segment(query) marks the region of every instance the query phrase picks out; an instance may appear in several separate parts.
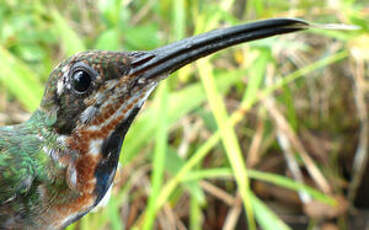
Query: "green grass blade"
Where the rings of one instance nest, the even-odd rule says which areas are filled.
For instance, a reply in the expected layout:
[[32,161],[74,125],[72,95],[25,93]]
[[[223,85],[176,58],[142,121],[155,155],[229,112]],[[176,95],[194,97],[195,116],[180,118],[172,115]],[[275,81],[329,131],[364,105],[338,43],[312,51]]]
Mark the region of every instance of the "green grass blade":
[[258,56],[253,64],[253,70],[249,72],[249,76],[248,79],[249,79],[247,87],[244,94],[243,100],[246,104],[253,100],[257,96],[257,92],[259,91],[263,81],[265,75],[265,71],[267,67],[267,65],[271,59],[270,53],[269,50],[265,49],[261,49],[260,52],[259,56]]
[[255,211],[255,216],[258,222],[263,230],[291,230],[291,228],[284,223],[279,217],[275,215],[273,211],[268,208],[265,204],[252,193],[250,194],[251,198],[253,207]]
[[[123,229],[123,224],[119,214],[119,203],[118,203],[116,198],[113,196],[109,202],[109,205],[106,211],[107,211],[108,215],[108,219],[110,220],[111,224],[111,229],[114,230],[118,230]],[[102,222],[101,220],[100,222]]]
[[[210,179],[229,178],[233,176],[233,173],[231,168],[214,168],[210,169],[205,169],[192,171],[187,174],[182,178],[181,177],[181,181],[188,181],[197,180]],[[251,171],[253,170],[249,170],[249,177],[251,177]]]
[[185,36],[186,21],[185,2],[184,0],[178,0],[173,2],[172,1],[173,8],[172,12],[174,13],[172,15],[173,19],[173,24],[172,26],[173,30],[174,40],[178,40],[184,38]]
[[297,182],[289,178],[280,175],[253,170],[249,172],[251,177],[258,180],[271,183],[276,185],[296,191],[296,192],[303,191],[309,194],[315,199],[321,201],[330,205],[336,205],[336,201],[332,198],[319,191],[308,186]]
[[[335,205],[336,201],[329,196],[315,189],[308,186],[295,181],[292,179],[281,175],[254,170],[249,170],[248,172],[250,178],[266,182],[298,192],[303,191],[307,193],[313,197],[316,200],[326,203],[330,205]],[[228,177],[228,178],[233,176],[231,169],[227,168],[215,168],[211,169],[198,170],[189,172],[186,176],[181,179],[185,182],[188,181],[194,181],[205,179],[210,179],[223,178]]]
[[254,221],[253,212],[249,195],[251,192],[250,190],[248,176],[245,161],[243,158],[240,146],[238,142],[236,134],[232,126],[227,124],[228,116],[225,105],[223,101],[221,96],[218,91],[215,84],[211,66],[207,59],[203,59],[198,61],[199,73],[201,79],[212,111],[218,125],[225,151],[234,173],[238,187],[240,193],[243,200],[243,203],[245,208],[249,226],[250,229],[256,229],[256,225]]
[[201,209],[200,205],[198,201],[199,200],[192,196],[191,195],[190,202],[190,229],[195,230],[201,230],[202,222],[202,216]]
[[[179,156],[177,152],[172,149],[169,149],[166,156],[165,168],[168,173],[172,175],[176,175],[181,168],[186,164],[185,160],[180,157]],[[198,199],[197,200],[199,204],[204,204],[206,199],[205,200],[205,195],[202,189],[198,183],[198,182],[194,180],[186,182],[183,182],[183,187],[190,192],[192,198]]]
[[144,222],[143,229],[148,230],[153,228],[154,223],[157,210],[155,208],[156,201],[160,191],[163,179],[165,162],[165,156],[168,148],[167,143],[167,131],[168,127],[167,120],[167,113],[168,89],[168,85],[167,81],[163,81],[160,86],[157,98],[159,104],[155,116],[158,124],[158,128],[156,134],[156,138],[154,154],[152,169],[152,175],[151,180],[152,188],[148,203]]
[[51,10],[51,15],[53,19],[55,22],[55,31],[56,33],[61,39],[62,44],[66,55],[70,56],[78,52],[80,52],[86,50],[86,49],[83,42],[79,37],[77,33],[71,29],[71,27],[67,22],[65,18],[61,16],[57,10]]

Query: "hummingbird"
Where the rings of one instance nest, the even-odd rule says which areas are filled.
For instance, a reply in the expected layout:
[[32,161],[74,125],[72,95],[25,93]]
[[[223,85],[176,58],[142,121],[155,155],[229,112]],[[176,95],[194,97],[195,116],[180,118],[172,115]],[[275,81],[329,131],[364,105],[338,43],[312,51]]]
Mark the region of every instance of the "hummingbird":
[[68,58],[55,67],[49,76],[43,97],[39,107],[26,122],[11,126],[0,127],[0,229],[62,229],[81,218],[99,204],[110,191],[117,168],[123,140],[131,124],[149,95],[161,81],[180,68],[200,58],[234,45],[280,34],[284,34],[309,29],[310,23],[299,19],[289,18],[273,18],[220,29],[184,39],[150,51],[119,52],[115,51],[89,51],[78,53]]

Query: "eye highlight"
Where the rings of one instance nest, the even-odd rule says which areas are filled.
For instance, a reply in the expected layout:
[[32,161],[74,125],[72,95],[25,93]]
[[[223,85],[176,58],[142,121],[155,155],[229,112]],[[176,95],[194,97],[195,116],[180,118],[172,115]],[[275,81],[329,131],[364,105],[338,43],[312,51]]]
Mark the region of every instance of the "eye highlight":
[[87,91],[88,90],[90,86],[92,81],[92,76],[86,71],[82,70],[78,70],[74,72],[72,76],[72,86],[75,91],[79,93],[83,93]]

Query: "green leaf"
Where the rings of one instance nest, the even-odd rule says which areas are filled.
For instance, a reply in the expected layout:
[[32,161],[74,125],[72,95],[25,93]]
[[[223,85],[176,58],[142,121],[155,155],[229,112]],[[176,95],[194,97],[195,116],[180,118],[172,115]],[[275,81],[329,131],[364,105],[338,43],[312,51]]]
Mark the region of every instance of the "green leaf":
[[82,40],[81,40],[76,32],[72,30],[70,25],[68,23],[65,18],[61,16],[57,10],[51,10],[51,15],[53,19],[55,22],[55,33],[61,38],[61,42],[66,54],[70,56],[78,52],[80,52],[86,50]]
[[104,32],[98,37],[95,47],[100,50],[118,50],[120,47],[119,34],[116,29],[111,29]]
[[124,38],[125,42],[124,44],[126,49],[131,50],[148,50],[156,48],[161,45],[158,35],[158,27],[154,24],[147,24],[149,25],[130,27],[128,27],[124,29]]
[[273,211],[271,210],[260,200],[252,193],[250,193],[251,200],[253,207],[255,211],[255,216],[258,222],[263,230],[291,230],[279,217],[275,215]]
[[0,46],[0,83],[4,85],[9,91],[13,95],[24,105],[27,110],[32,111],[36,109],[39,105],[42,97],[43,91],[43,87],[39,81],[39,77],[31,70],[29,69],[27,65],[7,51],[7,50]]

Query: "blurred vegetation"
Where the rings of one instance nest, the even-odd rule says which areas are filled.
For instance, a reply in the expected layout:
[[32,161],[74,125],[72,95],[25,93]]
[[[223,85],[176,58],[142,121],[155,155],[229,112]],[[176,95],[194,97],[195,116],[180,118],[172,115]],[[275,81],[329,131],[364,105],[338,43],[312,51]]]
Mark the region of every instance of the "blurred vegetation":
[[[55,65],[68,56],[87,49],[120,50],[142,50],[151,49],[185,37],[217,28],[269,17],[299,17],[315,23],[341,23],[357,25],[362,29],[355,31],[329,31],[315,30],[248,43],[223,51],[183,68],[163,83],[150,99],[131,128],[124,142],[121,158],[121,169],[116,178],[113,196],[106,207],[83,218],[67,229],[253,229],[257,228],[266,229],[359,229],[357,224],[368,216],[356,215],[369,207],[369,190],[363,181],[368,180],[366,161],[368,152],[369,52],[369,3],[365,1],[345,0],[320,1],[316,0],[246,0],[138,1],[122,0],[74,1],[8,0],[0,3],[0,125],[11,124],[24,121],[40,102],[45,81]],[[356,207],[356,213],[348,207]]]

